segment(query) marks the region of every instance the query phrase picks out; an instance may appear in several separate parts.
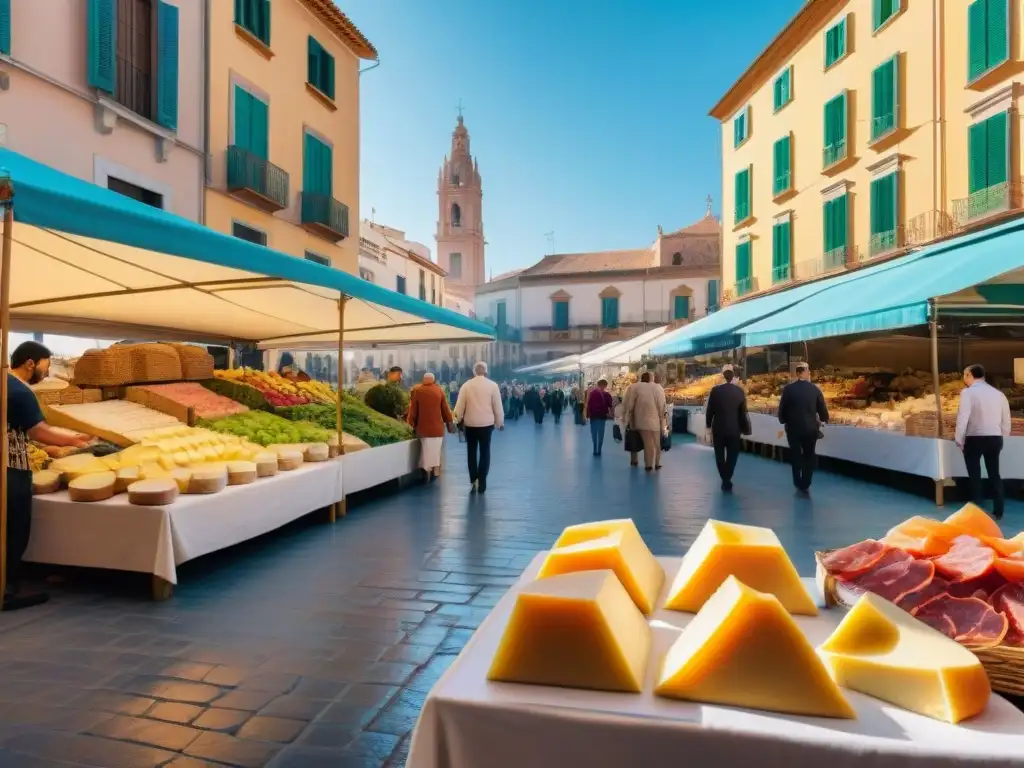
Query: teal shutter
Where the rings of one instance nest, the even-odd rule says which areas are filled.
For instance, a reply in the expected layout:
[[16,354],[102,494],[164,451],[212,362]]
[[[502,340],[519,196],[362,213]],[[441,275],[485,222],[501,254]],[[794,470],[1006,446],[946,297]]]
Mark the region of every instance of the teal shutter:
[[313,36],[308,36],[308,64],[307,81],[319,89],[319,68],[320,56],[322,48],[318,42]]
[[179,7],[158,0],[157,9],[157,122],[170,130],[176,130],[178,118],[179,63]]
[[324,92],[330,99],[334,100],[335,96],[335,61],[332,55],[324,51],[323,53],[324,75]]
[[987,70],[986,40],[987,35],[986,12],[987,0],[975,0],[968,6],[968,81],[973,81]]
[[870,187],[871,199],[870,225],[871,229],[871,252],[875,253],[891,249],[896,244],[895,237],[897,226],[897,176],[894,172],[883,177],[873,180]]
[[685,320],[689,318],[690,314],[690,296],[678,295],[674,297],[673,304],[673,320]]
[[507,307],[506,302],[502,301],[496,303],[496,327],[500,329],[506,327],[507,323]]
[[553,304],[553,328],[556,330],[568,330],[569,326],[569,305],[568,301],[555,301]]
[[612,329],[618,328],[618,297],[606,297],[602,299],[602,327]]
[[0,0],[0,54],[10,55],[11,51],[11,36],[12,28],[11,5],[11,0]]
[[1009,56],[1009,32],[1008,28],[1009,6],[1008,0],[986,0],[986,68],[990,69],[1007,60]]
[[874,0],[873,5],[873,30],[877,31],[882,26],[900,10],[901,6],[900,0]]
[[776,141],[774,146],[773,191],[773,195],[777,196],[791,189],[792,182],[791,177],[791,136],[786,136]]
[[252,153],[265,160],[269,159],[269,109],[267,104],[254,96],[249,95],[250,105],[250,143],[248,148]]
[[824,110],[824,125],[825,147],[824,166],[828,167],[843,159],[847,153],[846,139],[847,135],[847,107],[846,94],[844,93],[826,103]]
[[990,118],[986,121],[987,144],[987,180],[986,187],[992,187],[1006,183],[1008,179],[1008,115],[1005,111]]
[[899,80],[897,55],[874,70],[872,80],[872,119],[871,134],[873,140],[893,131],[897,127],[898,105],[898,84]]
[[739,223],[747,219],[750,215],[750,172],[749,168],[737,173],[735,177],[735,223]]
[[844,18],[834,25],[830,29],[826,31],[825,46],[825,65],[826,69],[831,66],[843,57],[846,52],[846,19]]
[[789,220],[777,223],[773,226],[772,261],[773,270],[772,275],[773,283],[784,282],[790,278],[791,249],[790,226]]
[[708,312],[716,308],[717,308],[719,299],[719,281],[716,279],[710,279],[707,284],[707,296]]
[[329,145],[321,143],[321,169],[320,173],[321,179],[321,187],[320,191],[327,196],[331,196],[333,192],[333,148]]
[[751,243],[749,240],[736,246],[736,292],[738,296],[744,295],[750,291],[752,287],[751,282],[752,262],[751,255]]
[[252,107],[253,97],[246,91],[236,84],[234,90],[234,144],[252,153]]
[[117,32],[115,0],[88,0],[88,84],[98,89],[113,94],[116,81],[116,68]]
[[969,131],[969,144],[968,148],[969,160],[969,193],[972,194],[988,187],[987,177],[988,155],[988,142],[987,121],[971,125]]
[[304,155],[303,190],[307,193],[332,195],[332,148],[319,140],[307,131],[304,135]]

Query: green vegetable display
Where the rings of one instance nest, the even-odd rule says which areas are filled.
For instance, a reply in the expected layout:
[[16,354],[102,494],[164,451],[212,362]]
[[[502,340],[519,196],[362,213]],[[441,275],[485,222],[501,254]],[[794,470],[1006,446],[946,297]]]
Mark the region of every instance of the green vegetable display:
[[251,411],[246,413],[236,414],[212,421],[199,420],[198,425],[218,432],[236,435],[261,445],[322,442],[328,442],[331,432],[316,424],[305,421],[292,421],[277,415],[260,411]]
[[[412,439],[414,435],[411,427],[404,423],[378,413],[350,394],[345,393],[343,397],[343,428],[346,433],[355,436],[373,447]],[[278,414],[292,420],[311,422],[319,426],[332,431],[336,430],[336,408],[330,405],[310,404],[276,409]]]
[[365,404],[374,410],[386,416],[396,419],[402,419],[408,411],[410,400],[409,394],[398,386],[394,384],[382,383],[374,386],[367,391],[365,397]]
[[249,385],[227,380],[214,378],[202,381],[202,385],[214,393],[227,397],[253,410],[262,411],[272,411],[272,407],[265,399],[260,391]]

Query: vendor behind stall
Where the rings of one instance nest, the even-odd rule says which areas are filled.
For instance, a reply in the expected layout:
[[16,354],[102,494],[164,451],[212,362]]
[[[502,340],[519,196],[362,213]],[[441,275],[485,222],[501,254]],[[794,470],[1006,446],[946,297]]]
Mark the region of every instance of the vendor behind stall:
[[45,593],[20,593],[18,584],[23,556],[30,539],[32,511],[32,477],[28,454],[28,440],[33,440],[51,445],[69,445],[82,448],[90,441],[87,437],[51,427],[45,421],[40,405],[29,386],[43,380],[49,372],[51,353],[46,347],[36,341],[27,341],[17,347],[11,358],[11,368],[8,377],[8,437],[7,500],[8,515],[7,558],[7,580],[2,610],[13,610],[41,604],[49,598]]

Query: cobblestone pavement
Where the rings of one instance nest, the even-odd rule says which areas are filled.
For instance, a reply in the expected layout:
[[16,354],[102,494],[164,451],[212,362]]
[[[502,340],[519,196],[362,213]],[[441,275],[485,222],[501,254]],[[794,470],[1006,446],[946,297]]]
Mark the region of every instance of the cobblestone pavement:
[[[334,527],[311,521],[183,567],[173,601],[148,603],[141,583],[131,577],[73,573],[46,607],[0,617],[0,767],[41,768],[74,765],[120,768],[235,766],[290,768],[402,766],[423,698],[521,569],[568,524],[616,516],[634,516],[655,553],[682,554],[708,517],[774,527],[804,574],[813,572],[813,549],[844,544],[875,533],[912,514],[935,514],[931,501],[825,472],[816,477],[810,500],[794,496],[785,465],[745,455],[741,457],[734,495],[720,494],[710,451],[679,438],[659,474],[632,470],[618,445],[608,444],[602,459],[591,457],[587,429],[548,421],[541,427],[522,421],[495,436],[493,468],[486,496],[469,495],[463,445],[447,441],[448,470],[441,481],[360,505]],[[1014,503],[1007,513],[1006,530],[1024,528],[1024,507]]]

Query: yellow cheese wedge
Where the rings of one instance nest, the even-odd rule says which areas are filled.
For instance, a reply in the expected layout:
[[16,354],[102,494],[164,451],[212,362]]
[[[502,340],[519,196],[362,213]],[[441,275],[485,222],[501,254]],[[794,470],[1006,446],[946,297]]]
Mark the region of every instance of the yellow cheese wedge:
[[227,486],[228,478],[226,467],[212,468],[197,467],[193,469],[187,492],[193,494],[208,494],[220,492]]
[[192,472],[189,468],[183,467],[178,467],[170,471],[171,478],[176,483],[180,493],[187,493],[189,488]]
[[553,549],[547,554],[537,578],[542,579],[561,574],[582,571],[608,569],[614,571],[637,606],[645,614],[651,613],[665,580],[664,570],[648,549],[634,526],[624,526],[606,535]]
[[818,611],[814,601],[801,581],[795,568],[774,532],[765,528],[709,520],[684,557],[680,568],[670,589],[665,607],[670,610],[697,612],[729,576],[734,576],[753,589],[775,595],[790,613],[804,615],[817,615]]
[[256,464],[258,477],[269,477],[277,474],[278,470],[278,458],[275,453],[267,452],[263,452],[253,456],[253,462]]
[[306,447],[303,453],[304,462],[320,462],[328,460],[330,452],[328,444],[323,443],[312,443]]
[[633,520],[626,518],[585,523],[567,527],[556,541],[553,548],[568,546],[600,538],[625,530],[639,533]]
[[83,453],[72,455],[52,461],[50,465],[51,470],[60,473],[64,481],[68,482],[75,478],[90,474],[102,473],[110,471],[106,464],[91,454]]
[[920,714],[951,723],[957,723],[980,713],[985,709],[992,692],[986,672],[976,656],[958,643],[921,622],[897,606],[871,593],[865,593],[847,614],[834,632],[819,649],[836,682],[841,686],[867,694]]
[[102,501],[113,497],[115,493],[116,478],[114,473],[109,471],[84,475],[71,480],[68,485],[69,500],[77,502],[93,502]]
[[153,506],[162,506],[170,504],[179,496],[179,489],[177,483],[169,478],[148,480],[140,480],[130,485],[127,490],[129,502],[136,505]]
[[98,458],[105,465],[108,470],[116,472],[121,466],[121,463],[119,458],[119,454],[112,454]]
[[34,495],[43,495],[53,493],[60,489],[61,481],[61,477],[59,473],[49,470],[40,470],[32,473],[32,489]]
[[169,453],[163,453],[158,457],[158,462],[160,466],[169,471],[178,466],[173,454]]
[[170,478],[170,471],[157,462],[145,462],[139,468],[140,479],[145,479]]
[[520,592],[488,674],[488,680],[638,693],[642,690],[651,644],[651,629],[613,571],[594,570],[560,575],[531,583]]
[[190,463],[190,459],[186,450],[178,450],[173,455],[175,465],[181,467],[187,467]]
[[140,480],[141,478],[140,468],[134,466],[130,467],[122,467],[115,472],[115,493],[122,493],[126,491],[129,485]]
[[299,468],[303,462],[303,454],[299,451],[280,451],[278,454],[278,468],[282,471],[290,471]]
[[257,466],[254,462],[242,461],[235,461],[227,463],[228,485],[242,485],[254,482],[258,476],[258,471]]
[[658,696],[800,715],[855,719],[855,713],[799,627],[776,596],[756,591],[730,575],[684,629],[665,657],[655,690]]

